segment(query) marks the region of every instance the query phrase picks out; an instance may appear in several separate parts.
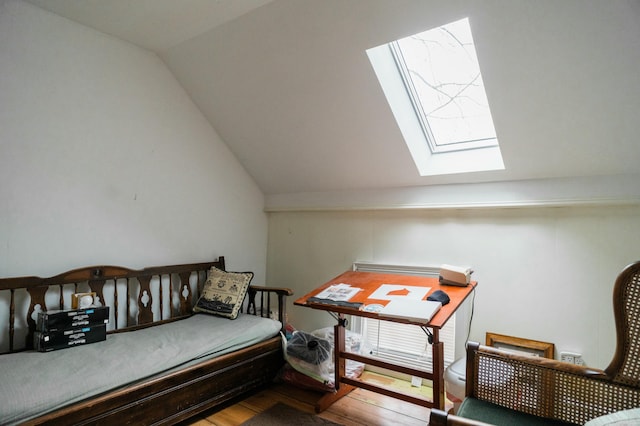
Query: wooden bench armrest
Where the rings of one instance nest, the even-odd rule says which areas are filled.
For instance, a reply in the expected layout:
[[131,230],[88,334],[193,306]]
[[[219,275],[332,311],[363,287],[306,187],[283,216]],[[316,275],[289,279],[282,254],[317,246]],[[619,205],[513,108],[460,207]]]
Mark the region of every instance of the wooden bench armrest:
[[278,294],[278,295],[291,296],[295,293],[289,288],[279,287],[264,286],[254,285],[250,285],[250,290],[268,292],[272,292]]
[[286,298],[294,294],[290,288],[251,285],[248,290],[246,306],[245,312],[249,314],[262,316],[263,317],[268,316],[278,320],[282,323],[282,331],[284,331],[287,322],[286,309]]

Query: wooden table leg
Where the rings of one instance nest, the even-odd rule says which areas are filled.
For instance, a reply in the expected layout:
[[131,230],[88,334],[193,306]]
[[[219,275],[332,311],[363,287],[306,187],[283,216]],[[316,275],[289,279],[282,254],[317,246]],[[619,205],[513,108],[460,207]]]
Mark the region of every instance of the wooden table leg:
[[340,356],[345,350],[345,331],[346,321],[341,313],[338,318],[338,323],[334,327],[334,357],[335,375],[334,380],[335,392],[325,394],[316,404],[315,409],[316,413],[320,413],[327,408],[334,402],[351,392],[355,387],[341,382],[341,380],[346,374],[346,359]]
[[433,367],[433,401],[434,407],[444,411],[445,408],[445,396],[444,373],[444,343],[439,340],[439,329],[433,329],[433,341],[432,345]]

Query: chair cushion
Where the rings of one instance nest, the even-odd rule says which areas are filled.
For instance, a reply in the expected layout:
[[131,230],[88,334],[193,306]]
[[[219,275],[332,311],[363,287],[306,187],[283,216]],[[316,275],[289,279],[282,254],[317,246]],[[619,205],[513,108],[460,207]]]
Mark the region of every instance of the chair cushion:
[[515,425],[522,426],[563,425],[570,425],[570,423],[540,417],[520,412],[513,410],[471,397],[467,397],[459,407],[457,415],[463,417],[480,421],[498,426],[511,426]]
[[585,426],[609,426],[607,425],[624,426],[636,425],[640,424],[640,408],[636,408],[634,409],[624,410],[599,417],[591,420],[586,423],[585,422]]

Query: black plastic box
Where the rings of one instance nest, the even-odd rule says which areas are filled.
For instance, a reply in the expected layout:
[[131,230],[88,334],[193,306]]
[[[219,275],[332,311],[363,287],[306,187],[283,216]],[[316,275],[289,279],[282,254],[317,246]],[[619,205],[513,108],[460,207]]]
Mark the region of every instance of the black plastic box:
[[34,332],[34,349],[41,352],[46,352],[81,345],[102,341],[106,340],[106,325],[102,324],[89,327],[84,327],[48,332]]
[[104,307],[93,307],[82,309],[51,311],[39,312],[36,330],[40,332],[50,332],[85,327],[91,327],[97,325],[104,325],[109,323],[109,306]]

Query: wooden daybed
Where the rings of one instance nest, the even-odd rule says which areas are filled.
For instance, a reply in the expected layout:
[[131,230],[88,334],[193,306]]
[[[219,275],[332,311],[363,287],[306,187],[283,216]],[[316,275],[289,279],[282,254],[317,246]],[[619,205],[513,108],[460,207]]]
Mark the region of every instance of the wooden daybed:
[[[132,342],[144,333],[190,335],[180,329],[192,321],[209,326],[209,320],[234,327],[232,333],[240,342],[242,335],[241,325],[246,322],[269,326],[270,336],[240,349],[233,345],[221,352],[206,355],[163,372],[154,374],[54,409],[13,423],[26,424],[174,424],[270,382],[284,363],[281,330],[285,316],[286,297],[292,294],[290,289],[250,286],[240,316],[234,320],[203,314],[192,314],[192,307],[197,300],[211,267],[225,269],[224,257],[213,262],[154,267],[137,270],[114,266],[98,266],[76,269],[50,278],[26,277],[0,279],[0,376],[5,377],[11,374],[16,361],[37,357],[42,360],[37,369],[24,377],[37,377],[43,372],[64,368],[72,376],[84,364],[90,364],[94,373],[109,378],[114,372],[101,358],[108,357],[105,344],[111,341]],[[99,302],[110,307],[111,314],[106,341],[45,353],[32,350],[38,310],[70,309],[71,293],[95,291]],[[131,360],[131,351],[125,350],[116,354],[120,364],[132,366],[135,372],[146,358],[157,359],[163,351],[156,349]],[[62,355],[70,358],[89,349],[99,351],[95,358],[71,365],[50,364]],[[0,413],[7,411],[12,399],[19,398],[20,393],[7,388],[6,383],[0,383]],[[57,392],[59,385],[43,378],[30,392],[39,395]],[[85,375],[74,378],[80,384],[93,380]],[[269,320],[270,316],[281,323]]]

